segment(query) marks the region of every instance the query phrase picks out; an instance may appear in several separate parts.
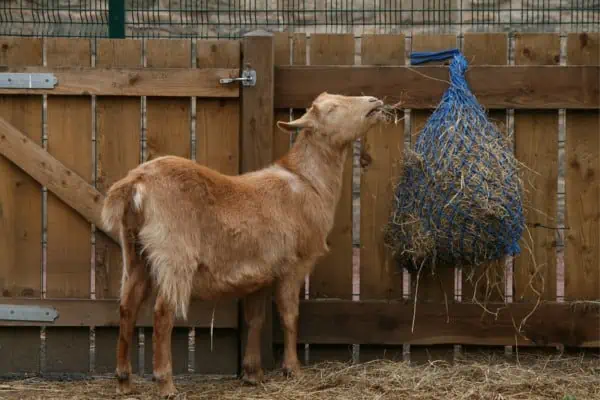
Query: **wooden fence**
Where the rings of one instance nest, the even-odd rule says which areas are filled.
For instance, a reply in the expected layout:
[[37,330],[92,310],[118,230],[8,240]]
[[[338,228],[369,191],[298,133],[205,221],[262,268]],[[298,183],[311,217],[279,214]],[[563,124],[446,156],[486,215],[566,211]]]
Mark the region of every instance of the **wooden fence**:
[[[463,39],[448,35],[427,36],[375,35],[355,38],[351,35],[302,34],[250,35],[241,40],[99,40],[52,38],[0,38],[0,72],[52,72],[59,81],[54,89],[0,89],[0,305],[53,306],[60,315],[54,322],[0,320],[0,374],[113,372],[118,321],[117,295],[121,269],[119,247],[103,233],[98,216],[103,195],[109,186],[140,162],[166,153],[184,156],[233,175],[264,166],[287,151],[291,138],[274,128],[274,122],[298,114],[321,92],[373,95],[393,101],[403,100],[408,123],[374,128],[365,141],[373,163],[363,169],[349,158],[345,172],[343,193],[330,239],[331,253],[321,261],[307,283],[300,309],[299,341],[309,360],[393,357],[416,359],[446,357],[458,346],[539,346],[600,347],[600,99],[600,35],[581,33],[562,38],[554,34],[466,34]],[[481,279],[489,284],[474,287],[460,269],[421,277],[415,303],[415,280],[395,266],[382,242],[382,230],[390,211],[393,178],[400,172],[402,150],[420,128],[446,88],[447,68],[440,66],[406,67],[406,50],[438,50],[460,46],[472,65],[466,77],[481,103],[513,130],[516,156],[536,171],[529,200],[538,213],[530,213],[523,247],[532,250],[509,261],[506,275],[502,265],[490,270],[501,272]],[[188,323],[177,322],[173,338],[175,372],[230,374],[238,372],[243,329],[237,302],[213,304],[195,302]],[[140,317],[135,372],[151,372],[151,314],[147,306]],[[267,319],[265,361],[271,366],[282,340],[276,312]],[[219,83],[219,78],[239,76],[242,64],[258,71],[255,87]],[[208,332],[214,310],[214,336]],[[489,295],[490,279],[498,290]]]

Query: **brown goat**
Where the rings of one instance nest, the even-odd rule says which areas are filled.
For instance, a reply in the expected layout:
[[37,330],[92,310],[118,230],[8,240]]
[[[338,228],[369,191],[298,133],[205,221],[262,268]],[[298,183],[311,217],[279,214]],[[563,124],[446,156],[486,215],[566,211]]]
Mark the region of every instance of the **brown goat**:
[[353,141],[363,135],[379,119],[377,110],[384,104],[372,96],[351,97],[322,93],[302,117],[292,122],[278,122],[278,127],[287,133],[300,128],[300,134],[288,154],[266,168],[236,176],[227,176],[187,159],[171,156],[161,157],[139,165],[110,188],[101,213],[106,226],[120,235],[124,265],[122,279],[120,310],[120,331],[117,349],[117,377],[119,394],[131,391],[130,346],[139,307],[153,288],[158,292],[154,309],[153,356],[153,374],[162,396],[176,393],[172,378],[171,334],[175,317],[186,318],[190,297],[208,300],[245,297],[244,313],[248,328],[248,340],[243,362],[244,380],[258,383],[263,377],[260,356],[260,332],[264,321],[265,303],[260,290],[274,285],[276,302],[283,326],[285,345],[283,367],[287,373],[300,373],[296,349],[299,291],[306,274],[311,272],[318,258],[328,251],[326,239],[333,226],[336,207],[340,197],[344,163]]

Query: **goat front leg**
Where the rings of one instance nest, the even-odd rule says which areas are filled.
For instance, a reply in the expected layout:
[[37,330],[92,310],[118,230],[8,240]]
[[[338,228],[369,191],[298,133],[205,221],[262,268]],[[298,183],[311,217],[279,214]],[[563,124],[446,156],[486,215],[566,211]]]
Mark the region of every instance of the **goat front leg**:
[[295,279],[295,277],[283,277],[276,285],[276,301],[282,324],[284,333],[284,357],[282,367],[286,375],[291,376],[299,376],[301,373],[300,364],[297,355],[297,327],[299,311],[299,294],[302,284],[302,280]]
[[243,299],[244,315],[247,326],[247,340],[243,362],[243,374],[242,379],[247,383],[255,385],[259,383],[263,380],[264,376],[261,365],[261,331],[265,318],[265,308],[270,288],[266,288],[250,294]]
[[141,305],[149,292],[150,282],[147,272],[141,260],[132,257],[132,267],[129,276],[125,275],[121,296],[119,309],[120,315],[119,334],[117,346],[117,362],[116,375],[118,383],[117,389],[117,393],[122,394],[126,394],[131,393],[132,389],[131,382],[131,367],[130,352],[137,316]]
[[156,301],[154,310],[153,343],[153,379],[158,383],[160,396],[168,397],[176,394],[176,389],[173,382],[172,369],[171,338],[175,313],[171,305],[167,303],[163,296],[158,295]]

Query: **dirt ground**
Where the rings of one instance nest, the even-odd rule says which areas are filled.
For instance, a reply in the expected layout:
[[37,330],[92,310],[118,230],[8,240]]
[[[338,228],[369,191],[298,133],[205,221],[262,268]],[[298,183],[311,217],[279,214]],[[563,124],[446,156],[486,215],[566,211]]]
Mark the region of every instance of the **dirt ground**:
[[[600,363],[598,357],[566,356],[523,356],[509,361],[498,355],[494,358],[478,356],[455,361],[452,365],[442,361],[420,365],[410,365],[406,362],[399,362],[380,360],[360,364],[328,363],[304,368],[302,377],[289,379],[284,377],[277,371],[270,374],[262,385],[255,387],[245,385],[235,378],[213,378],[204,376],[185,376],[176,378],[176,384],[180,392],[177,399],[248,399],[252,400],[275,399],[341,399],[345,400],[380,399],[409,399],[422,400],[455,399],[484,400],[539,400],[543,399],[572,400],[589,400],[600,399]],[[115,380],[111,377],[105,376],[73,381],[59,381],[36,378],[0,382],[0,398],[9,400],[22,399],[76,399],[80,400],[103,399],[157,399],[156,387],[150,379],[134,377],[136,392],[126,396],[116,396],[115,391]]]

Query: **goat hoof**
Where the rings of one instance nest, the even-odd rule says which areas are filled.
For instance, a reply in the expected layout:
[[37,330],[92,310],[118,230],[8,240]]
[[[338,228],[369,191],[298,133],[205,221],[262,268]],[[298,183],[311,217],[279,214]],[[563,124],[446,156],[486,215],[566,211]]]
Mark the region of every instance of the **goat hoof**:
[[128,372],[118,372],[116,373],[117,383],[117,388],[116,390],[117,394],[130,394],[132,393],[132,389],[130,373]]
[[285,366],[284,364],[283,369],[283,373],[285,377],[290,378],[298,378],[302,376],[302,372],[300,366],[296,365],[297,366]]
[[131,384],[128,380],[127,382],[118,382],[116,393],[119,395],[125,395],[132,394],[133,392]]
[[167,384],[163,387],[160,388],[160,396],[165,399],[179,399],[178,393],[174,385],[171,383],[171,385]]
[[244,372],[242,379],[243,382],[250,385],[255,386],[261,383],[264,379],[264,375],[261,369],[257,371],[251,372]]

